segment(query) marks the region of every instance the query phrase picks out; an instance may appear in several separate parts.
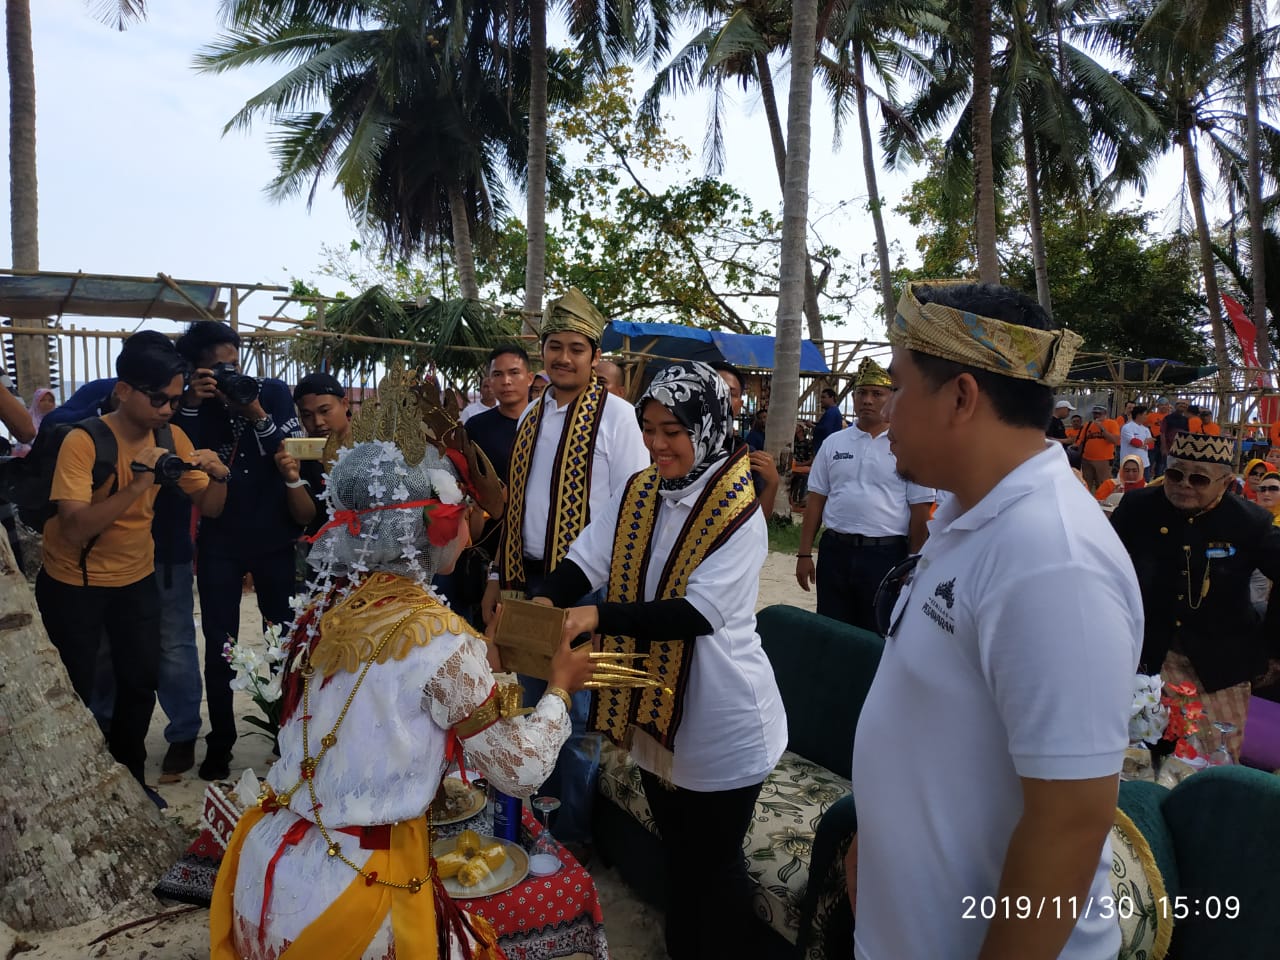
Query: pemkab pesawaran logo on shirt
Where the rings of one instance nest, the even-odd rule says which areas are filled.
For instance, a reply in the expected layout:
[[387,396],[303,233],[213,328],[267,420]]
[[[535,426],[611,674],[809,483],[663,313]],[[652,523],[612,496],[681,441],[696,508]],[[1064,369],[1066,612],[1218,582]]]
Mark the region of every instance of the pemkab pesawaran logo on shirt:
[[921,608],[923,613],[942,629],[952,635],[955,631],[955,620],[950,611],[955,601],[955,589],[956,577],[937,585],[933,595],[927,598]]

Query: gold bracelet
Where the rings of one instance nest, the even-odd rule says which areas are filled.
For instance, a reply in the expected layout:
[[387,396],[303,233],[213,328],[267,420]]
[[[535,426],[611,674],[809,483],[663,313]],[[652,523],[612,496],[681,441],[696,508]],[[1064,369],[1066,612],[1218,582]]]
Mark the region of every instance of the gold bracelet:
[[567,713],[572,713],[572,704],[570,695],[562,688],[554,686],[549,686],[546,690],[546,694],[557,696],[561,699],[565,706]]

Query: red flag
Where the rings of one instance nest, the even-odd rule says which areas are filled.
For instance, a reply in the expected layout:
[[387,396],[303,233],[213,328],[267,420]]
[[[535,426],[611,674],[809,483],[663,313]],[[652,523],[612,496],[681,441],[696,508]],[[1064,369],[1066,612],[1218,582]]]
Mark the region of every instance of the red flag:
[[1223,293],[1221,297],[1241,347],[1242,355],[1246,366],[1256,368],[1260,366],[1256,352],[1256,326],[1247,316],[1242,306],[1238,301]]

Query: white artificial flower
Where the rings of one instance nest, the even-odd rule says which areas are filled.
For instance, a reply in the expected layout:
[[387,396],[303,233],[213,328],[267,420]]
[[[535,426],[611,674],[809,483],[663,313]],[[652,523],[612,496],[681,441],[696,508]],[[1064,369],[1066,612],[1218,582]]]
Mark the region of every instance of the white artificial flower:
[[438,499],[444,504],[457,504],[462,502],[463,495],[461,490],[452,474],[447,471],[438,469],[427,469],[426,473],[429,479]]

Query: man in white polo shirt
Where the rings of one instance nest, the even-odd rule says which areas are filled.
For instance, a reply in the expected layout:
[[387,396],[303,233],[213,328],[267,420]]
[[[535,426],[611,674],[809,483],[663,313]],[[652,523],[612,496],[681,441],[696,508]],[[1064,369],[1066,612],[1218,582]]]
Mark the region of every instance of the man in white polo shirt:
[[796,581],[807,592],[816,579],[811,547],[820,524],[824,526],[816,569],[817,613],[872,631],[878,630],[874,610],[874,595],[884,575],[924,542],[934,490],[909,482],[898,475],[887,433],[889,425],[882,412],[891,394],[889,374],[869,357],[859,366],[854,397],[857,417],[854,425],[833,434],[814,455],[796,566]]
[[969,284],[910,284],[889,331],[895,392],[888,409],[891,444],[904,474],[953,493],[930,523],[930,536],[886,619],[886,648],[857,726],[852,766],[859,828],[847,862],[856,917],[855,956],[861,960],[932,960],[936,958],[1114,960],[1121,945],[1116,903],[1111,899],[1109,845],[1143,624],[1134,571],[1120,542],[1070,469],[1064,451],[1043,436],[1055,386],[1062,381],[1081,338],[1057,329],[1033,300],[1003,287]]

